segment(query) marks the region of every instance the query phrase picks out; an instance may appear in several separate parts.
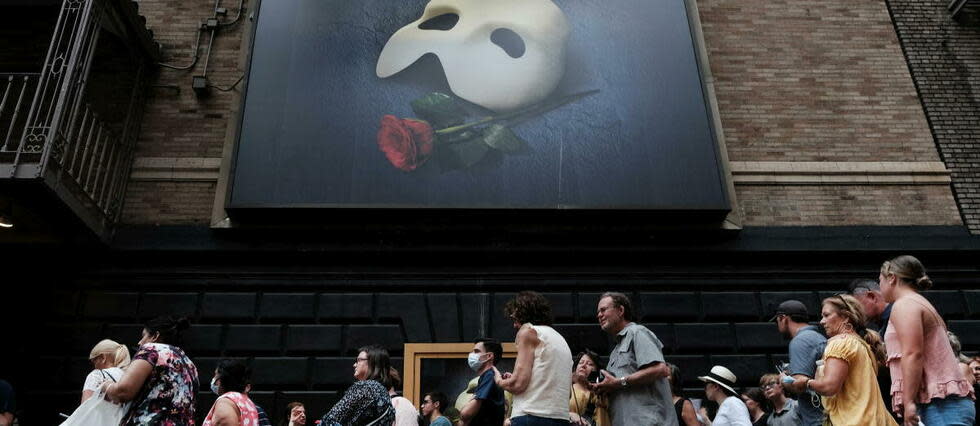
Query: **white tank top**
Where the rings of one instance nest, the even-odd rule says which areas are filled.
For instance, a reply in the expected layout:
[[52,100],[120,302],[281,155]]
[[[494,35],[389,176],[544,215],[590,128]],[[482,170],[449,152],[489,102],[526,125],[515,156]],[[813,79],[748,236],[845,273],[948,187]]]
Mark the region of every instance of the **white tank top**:
[[525,415],[564,420],[569,420],[569,403],[572,381],[571,377],[573,367],[572,355],[564,338],[551,327],[529,325],[535,330],[540,341],[534,352],[534,360],[530,382],[525,392],[519,395],[514,395],[511,418]]

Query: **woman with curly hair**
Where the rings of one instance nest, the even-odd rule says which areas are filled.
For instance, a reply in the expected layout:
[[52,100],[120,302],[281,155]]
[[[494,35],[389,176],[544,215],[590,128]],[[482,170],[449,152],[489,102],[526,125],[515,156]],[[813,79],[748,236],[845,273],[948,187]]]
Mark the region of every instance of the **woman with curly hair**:
[[885,406],[876,379],[878,368],[885,362],[885,348],[877,332],[865,328],[866,320],[862,305],[851,295],[838,295],[823,299],[820,322],[829,337],[823,356],[824,374],[816,379],[805,378],[796,380],[806,388],[822,396],[823,405],[832,424],[836,426],[884,426],[897,425]]
[[517,330],[516,345],[518,351],[513,373],[502,374],[494,367],[495,381],[499,387],[514,394],[511,418],[511,426],[568,426],[570,419],[568,405],[572,379],[572,354],[564,338],[551,327],[553,321],[550,304],[543,295],[530,291],[523,291],[505,305],[505,312]]
[[931,289],[932,283],[920,261],[913,256],[900,256],[883,263],[880,271],[879,282],[884,299],[893,305],[887,331],[884,337],[888,350],[887,361],[892,377],[891,389],[893,409],[903,417],[905,425],[917,426],[920,420],[927,426],[940,425],[948,426],[961,425],[973,425],[976,414],[973,402],[974,392],[959,366],[948,338],[945,323],[935,308],[920,292]]

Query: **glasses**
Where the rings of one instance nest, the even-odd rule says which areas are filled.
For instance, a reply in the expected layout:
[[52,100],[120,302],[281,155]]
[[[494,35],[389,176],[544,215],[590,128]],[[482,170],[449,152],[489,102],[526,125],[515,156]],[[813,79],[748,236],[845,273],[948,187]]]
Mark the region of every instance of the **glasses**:
[[359,357],[355,359],[355,363],[365,362],[369,360],[366,358],[361,358]]
[[764,385],[762,387],[763,390],[769,390],[777,387],[777,385],[772,383]]

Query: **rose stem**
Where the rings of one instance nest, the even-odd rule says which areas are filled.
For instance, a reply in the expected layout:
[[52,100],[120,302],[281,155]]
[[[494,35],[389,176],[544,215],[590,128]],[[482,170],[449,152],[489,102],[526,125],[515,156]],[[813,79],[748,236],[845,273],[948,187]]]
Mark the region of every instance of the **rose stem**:
[[524,114],[534,115],[543,113],[590,95],[597,93],[598,89],[582,92],[563,97],[550,102],[539,103],[516,111],[495,116],[486,117],[474,122],[447,128],[435,131],[436,134],[443,135],[457,132],[477,126],[486,124],[497,121],[506,120],[518,117]]

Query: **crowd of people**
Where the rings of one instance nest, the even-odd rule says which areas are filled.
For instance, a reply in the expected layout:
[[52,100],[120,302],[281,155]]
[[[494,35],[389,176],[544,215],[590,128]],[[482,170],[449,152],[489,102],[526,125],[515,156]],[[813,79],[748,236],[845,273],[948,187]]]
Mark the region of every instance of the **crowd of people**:
[[[933,285],[922,264],[912,256],[900,256],[883,263],[877,280],[856,280],[847,292],[822,300],[819,325],[813,325],[806,304],[793,299],[781,302],[771,318],[779,332],[789,340],[789,362],[760,378],[757,386],[738,390],[738,378],[730,369],[718,364],[697,377],[704,384],[702,400],[685,397],[680,368],[665,361],[662,342],[651,330],[637,322],[631,301],[624,293],[608,292],[602,295],[595,310],[599,326],[615,343],[607,358],[587,348],[574,357],[564,337],[552,327],[553,317],[548,299],[535,291],[520,292],[503,309],[515,329],[517,354],[512,371],[501,371],[502,343],[490,338],[476,339],[466,362],[477,376],[452,404],[444,389],[425,392],[418,408],[396,392],[402,381],[385,348],[373,345],[360,348],[352,366],[354,382],[337,403],[315,423],[319,425],[541,426],[711,425],[715,426],[796,425],[973,425],[976,414],[976,388],[980,373],[980,357],[968,358],[961,354],[958,339],[946,329],[942,316],[921,293]],[[131,358],[127,347],[107,339],[97,343],[89,355],[93,369],[84,382],[81,403],[107,401],[120,407],[120,425],[194,425],[195,398],[199,389],[199,371],[179,346],[181,332],[189,327],[187,320],[163,316],[145,324],[137,353]],[[272,425],[266,413],[248,397],[251,389],[250,370],[242,361],[221,360],[211,375],[210,388],[218,397],[205,417],[203,425]],[[0,426],[12,423],[13,400],[9,384],[0,380]],[[304,405],[291,402],[281,425],[295,426],[308,424]]]

